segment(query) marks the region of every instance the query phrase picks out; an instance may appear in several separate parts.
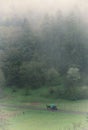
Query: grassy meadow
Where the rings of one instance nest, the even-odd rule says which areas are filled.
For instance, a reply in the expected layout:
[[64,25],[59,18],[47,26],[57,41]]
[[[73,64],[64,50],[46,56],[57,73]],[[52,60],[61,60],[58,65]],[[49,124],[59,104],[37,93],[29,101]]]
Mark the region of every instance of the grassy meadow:
[[[25,110],[27,109],[23,110],[23,108],[21,111],[18,109],[14,110],[6,110],[8,111],[4,110],[3,113],[3,119],[1,121],[0,130],[36,130],[34,129],[39,130],[83,130],[87,128],[88,126],[88,124],[87,115],[70,114],[66,113],[53,112],[49,111],[39,110]],[[4,114],[8,113],[6,114],[8,114],[7,119]]]
[[[88,126],[88,113],[87,115],[88,109],[88,100],[69,101],[60,99],[49,98],[41,97],[41,95],[37,95],[37,97],[34,92],[31,92],[31,94],[27,96],[25,96],[23,91],[21,90],[20,92],[20,90],[12,94],[12,90],[8,89],[2,94],[4,95],[0,100],[0,130],[87,130]],[[57,106],[59,110],[54,112],[46,110],[46,104],[50,104],[48,103],[55,103]],[[37,89],[36,91],[38,91]]]

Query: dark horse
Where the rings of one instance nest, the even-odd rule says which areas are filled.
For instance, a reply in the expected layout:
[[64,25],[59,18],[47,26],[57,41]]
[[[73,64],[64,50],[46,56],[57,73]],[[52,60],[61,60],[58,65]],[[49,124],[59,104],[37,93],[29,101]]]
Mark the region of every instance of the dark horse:
[[58,110],[56,106],[57,105],[46,105],[47,110]]

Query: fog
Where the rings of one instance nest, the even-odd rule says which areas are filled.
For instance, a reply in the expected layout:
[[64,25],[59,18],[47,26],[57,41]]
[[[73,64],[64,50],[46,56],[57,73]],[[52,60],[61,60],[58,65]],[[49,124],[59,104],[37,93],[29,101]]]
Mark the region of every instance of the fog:
[[88,3],[87,0],[31,0],[33,1],[29,0],[2,0],[4,1],[0,0],[0,14],[3,18],[10,17],[14,14],[17,15],[25,15],[30,12],[41,13],[41,14],[44,13],[54,14],[59,10],[60,10],[65,14],[66,14],[71,10],[74,8],[74,9],[77,8],[78,8],[83,16],[87,16],[88,7]]

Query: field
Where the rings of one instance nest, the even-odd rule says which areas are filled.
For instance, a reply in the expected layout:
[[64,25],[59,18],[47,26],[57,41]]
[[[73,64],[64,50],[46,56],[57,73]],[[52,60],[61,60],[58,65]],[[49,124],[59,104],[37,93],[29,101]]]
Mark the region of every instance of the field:
[[87,127],[87,123],[85,119],[85,116],[77,115],[73,114],[59,113],[55,112],[39,111],[31,111],[33,110],[29,111],[25,112],[26,113],[18,117],[16,117],[12,120],[12,124],[9,126],[9,130],[35,130],[35,129],[38,130],[66,130],[70,129],[73,130],[75,126],[75,129],[81,127],[79,128]]
[[[70,101],[58,99],[52,99],[42,98],[31,95],[27,96],[23,96],[23,94],[19,94],[17,97],[18,93],[14,93],[12,96],[11,93],[7,91],[6,92],[10,94],[0,99],[0,130],[88,130],[88,100]],[[55,103],[57,106],[59,110],[54,112],[46,110],[46,104],[50,104],[48,103]]]
[[7,107],[7,108],[5,107],[2,112],[3,114],[0,115],[0,130],[36,130],[34,129],[39,130],[85,130],[85,129],[87,130],[88,125],[87,114],[75,114],[63,112],[55,112],[43,110],[31,110],[20,108],[22,109],[15,108],[17,109],[13,108],[13,109]]

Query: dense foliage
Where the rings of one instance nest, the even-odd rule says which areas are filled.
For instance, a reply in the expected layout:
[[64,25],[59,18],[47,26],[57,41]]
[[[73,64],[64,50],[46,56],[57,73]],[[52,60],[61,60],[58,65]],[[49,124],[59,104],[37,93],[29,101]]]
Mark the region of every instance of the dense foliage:
[[59,16],[52,18],[48,16],[46,16],[42,24],[42,27],[38,30],[36,30],[40,32],[33,32],[30,25],[28,21],[22,23],[22,26],[20,25],[21,30],[15,38],[9,38],[9,40],[2,40],[1,43],[1,51],[3,51],[1,58],[1,69],[3,73],[5,78],[6,86],[10,87],[15,86],[20,88],[24,88],[33,89],[46,86],[49,87],[49,93],[52,95],[56,95],[56,97],[73,99],[88,98],[88,86],[88,81],[87,83],[88,76],[87,71],[88,73],[88,57],[87,36],[84,25],[80,17],[78,17],[73,14],[72,14],[67,17]]

